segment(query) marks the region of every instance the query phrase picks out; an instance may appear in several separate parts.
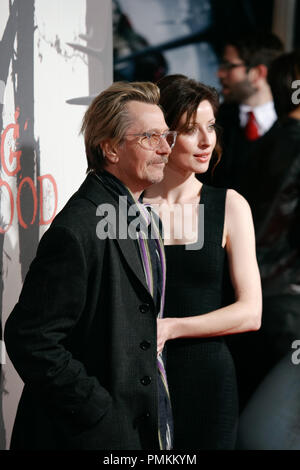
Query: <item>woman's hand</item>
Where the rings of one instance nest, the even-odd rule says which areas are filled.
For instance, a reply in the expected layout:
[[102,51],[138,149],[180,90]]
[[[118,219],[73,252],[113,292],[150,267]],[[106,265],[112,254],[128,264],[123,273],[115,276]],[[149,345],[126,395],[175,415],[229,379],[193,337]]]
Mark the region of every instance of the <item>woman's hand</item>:
[[175,331],[176,323],[177,318],[164,318],[162,319],[158,319],[157,322],[157,354],[160,354],[164,348],[165,342],[176,337]]

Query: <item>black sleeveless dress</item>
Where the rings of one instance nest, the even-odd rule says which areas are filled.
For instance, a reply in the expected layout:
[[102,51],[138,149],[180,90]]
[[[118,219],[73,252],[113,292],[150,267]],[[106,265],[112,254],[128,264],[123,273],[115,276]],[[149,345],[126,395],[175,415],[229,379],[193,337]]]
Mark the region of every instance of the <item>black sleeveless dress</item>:
[[[238,417],[238,400],[234,364],[224,338],[219,336],[207,338],[185,338],[167,341],[167,374],[171,400],[173,409],[175,438],[174,449],[233,449],[235,445]],[[203,185],[201,192],[201,204],[204,204],[204,243],[202,249],[186,250],[186,245],[177,245],[165,246],[167,265],[167,279],[164,317],[180,317],[204,314],[220,308],[225,304],[225,286],[228,273],[226,259],[226,253],[222,246],[225,206],[226,190]],[[202,221],[199,216],[199,226]]]

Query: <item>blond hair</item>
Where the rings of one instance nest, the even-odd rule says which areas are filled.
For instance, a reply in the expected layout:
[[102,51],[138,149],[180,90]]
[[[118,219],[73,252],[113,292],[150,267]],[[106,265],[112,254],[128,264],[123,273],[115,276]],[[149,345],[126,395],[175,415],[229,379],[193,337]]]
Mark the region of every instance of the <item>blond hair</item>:
[[82,124],[81,131],[84,135],[86,153],[88,165],[88,171],[92,170],[99,171],[103,170],[105,164],[104,155],[100,146],[101,142],[107,139],[111,139],[114,145],[121,143],[128,128],[131,123],[129,113],[126,105],[130,101],[136,101],[158,105],[160,96],[159,88],[154,84],[150,82],[115,82],[108,88],[98,95],[91,103],[84,116]]

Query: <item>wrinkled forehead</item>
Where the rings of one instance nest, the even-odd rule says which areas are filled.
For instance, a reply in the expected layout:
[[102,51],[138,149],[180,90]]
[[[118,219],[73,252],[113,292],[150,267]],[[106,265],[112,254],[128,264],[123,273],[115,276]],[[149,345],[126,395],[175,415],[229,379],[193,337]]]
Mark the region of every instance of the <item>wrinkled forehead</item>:
[[128,122],[128,129],[132,132],[143,132],[151,130],[155,131],[162,132],[168,129],[168,127],[165,121],[164,115],[161,109],[158,105],[134,101],[129,101],[126,106],[127,110]]

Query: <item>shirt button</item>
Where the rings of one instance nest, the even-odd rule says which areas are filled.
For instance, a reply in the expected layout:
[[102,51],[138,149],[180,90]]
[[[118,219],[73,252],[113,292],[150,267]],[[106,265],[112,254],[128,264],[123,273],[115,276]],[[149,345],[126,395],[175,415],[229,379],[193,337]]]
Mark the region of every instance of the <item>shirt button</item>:
[[143,304],[139,306],[139,309],[141,313],[147,313],[149,311],[150,307],[150,305],[148,304]]
[[151,377],[149,376],[144,376],[141,380],[142,385],[146,385],[145,386],[150,384],[151,382]]
[[145,351],[149,349],[151,345],[150,342],[149,342],[145,340],[144,342],[143,340],[140,344],[140,348]]

